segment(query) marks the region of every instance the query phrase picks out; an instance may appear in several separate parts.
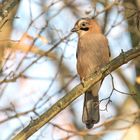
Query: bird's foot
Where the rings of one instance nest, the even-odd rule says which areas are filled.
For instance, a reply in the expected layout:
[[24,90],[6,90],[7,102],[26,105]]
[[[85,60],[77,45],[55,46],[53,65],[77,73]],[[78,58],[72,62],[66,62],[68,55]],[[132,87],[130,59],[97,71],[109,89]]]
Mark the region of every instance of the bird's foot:
[[81,78],[81,83],[84,88],[85,86],[85,78],[83,78],[85,77]]

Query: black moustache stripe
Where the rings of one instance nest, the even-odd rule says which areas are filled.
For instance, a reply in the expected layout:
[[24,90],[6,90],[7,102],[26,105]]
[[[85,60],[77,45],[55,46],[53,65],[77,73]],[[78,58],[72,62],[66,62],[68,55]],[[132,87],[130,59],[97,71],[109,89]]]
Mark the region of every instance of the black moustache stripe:
[[87,31],[90,29],[87,27],[83,28],[79,28],[82,30]]

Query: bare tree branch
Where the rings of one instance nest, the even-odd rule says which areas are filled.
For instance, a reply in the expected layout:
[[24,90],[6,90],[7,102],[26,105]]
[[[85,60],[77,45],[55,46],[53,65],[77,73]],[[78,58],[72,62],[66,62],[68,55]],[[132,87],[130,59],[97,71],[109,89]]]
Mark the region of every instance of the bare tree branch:
[[64,109],[72,102],[86,91],[89,87],[97,82],[102,79],[113,71],[115,70],[122,65],[137,57],[138,56],[140,56],[140,47],[136,47],[124,53],[123,51],[119,56],[112,60],[109,64],[104,67],[99,71],[90,76],[86,79],[85,80],[82,84],[80,84],[74,88],[67,94],[61,99],[58,101],[48,110],[39,117],[31,122],[31,123],[18,134],[12,139],[15,140],[25,140],[28,138],[38,130],[44,125],[57,115],[58,113]]
[[1,7],[0,14],[0,27],[4,26],[2,25],[6,23],[5,22],[7,22],[7,19],[4,21],[5,18],[8,17],[9,14],[14,7],[18,4],[20,0],[5,0],[0,6]]

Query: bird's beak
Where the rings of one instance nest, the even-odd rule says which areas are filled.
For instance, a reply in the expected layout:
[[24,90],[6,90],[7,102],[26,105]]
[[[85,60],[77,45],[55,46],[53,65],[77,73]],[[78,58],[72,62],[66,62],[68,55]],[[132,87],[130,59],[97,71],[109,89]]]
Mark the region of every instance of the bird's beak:
[[70,31],[73,32],[77,32],[79,29],[75,27]]

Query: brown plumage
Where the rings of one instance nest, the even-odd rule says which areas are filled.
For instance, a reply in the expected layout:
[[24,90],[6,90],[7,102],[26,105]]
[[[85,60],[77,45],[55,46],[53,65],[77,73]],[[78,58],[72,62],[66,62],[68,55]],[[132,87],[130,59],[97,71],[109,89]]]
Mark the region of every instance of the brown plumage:
[[[84,18],[86,19],[81,19],[77,21],[73,29],[72,28],[72,32],[77,32],[79,40],[78,39],[77,58],[77,70],[81,80],[88,77],[89,76],[93,73],[97,71],[102,67],[106,65],[109,61],[109,53],[108,42],[105,36],[102,34],[101,29],[98,23],[94,19],[90,19]],[[99,105],[98,94],[102,81],[100,81],[88,89],[88,91],[86,91],[85,96],[84,103],[82,121],[87,125],[85,126],[89,129],[93,127],[93,125],[99,122],[100,117],[99,114]]]

